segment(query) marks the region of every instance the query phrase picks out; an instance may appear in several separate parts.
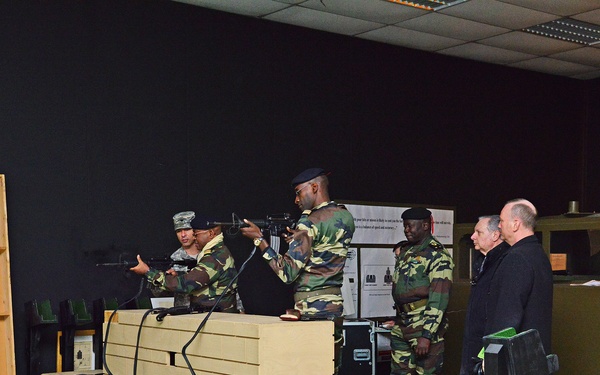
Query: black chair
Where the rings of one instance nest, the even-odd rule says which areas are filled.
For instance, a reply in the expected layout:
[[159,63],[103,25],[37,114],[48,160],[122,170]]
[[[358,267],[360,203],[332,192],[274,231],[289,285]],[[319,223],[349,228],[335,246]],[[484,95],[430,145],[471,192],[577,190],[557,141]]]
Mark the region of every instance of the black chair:
[[93,323],[95,332],[93,336],[93,348],[95,355],[95,369],[103,369],[103,325],[105,321],[104,314],[106,310],[116,310],[118,307],[118,303],[116,298],[108,299],[100,298],[92,302]]
[[[44,300],[39,303],[35,300],[25,302],[25,311],[28,327],[28,345],[26,349],[26,355],[28,359],[28,367],[27,371],[29,375],[39,375],[41,372],[49,369],[39,369],[42,362],[41,347],[42,335],[47,328],[51,328],[55,334],[57,327],[57,317],[52,311],[50,300]],[[50,343],[53,348],[55,354],[55,348],[54,343]]]
[[62,359],[61,371],[73,371],[75,355],[74,351],[75,347],[75,336],[77,330],[89,329],[93,329],[92,317],[88,312],[84,299],[74,300],[68,299],[60,302],[59,307],[60,311],[59,328],[62,332],[60,343],[60,352]]

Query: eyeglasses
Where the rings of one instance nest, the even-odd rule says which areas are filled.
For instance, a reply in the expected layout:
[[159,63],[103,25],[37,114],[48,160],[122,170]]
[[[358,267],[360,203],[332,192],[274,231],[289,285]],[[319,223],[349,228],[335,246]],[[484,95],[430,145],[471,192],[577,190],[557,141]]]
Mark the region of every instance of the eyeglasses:
[[305,188],[311,185],[309,184],[308,184],[303,187],[295,191],[295,195],[298,196],[299,196],[301,191]]

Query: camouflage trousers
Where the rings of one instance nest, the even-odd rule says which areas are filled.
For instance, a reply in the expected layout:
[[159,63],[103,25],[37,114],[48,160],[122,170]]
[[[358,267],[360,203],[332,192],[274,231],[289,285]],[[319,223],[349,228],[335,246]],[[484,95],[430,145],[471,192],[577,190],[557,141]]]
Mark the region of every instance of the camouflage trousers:
[[335,295],[321,295],[319,296],[315,296],[299,300],[295,304],[295,309],[299,310],[303,316],[305,315],[313,317],[324,318],[332,316],[337,317],[341,317],[343,313],[343,300],[341,296]]
[[311,320],[311,319],[320,320],[332,320],[334,324],[334,374],[338,374],[342,363],[342,348],[344,343],[343,338],[343,300],[341,296],[331,295],[321,295],[297,301],[295,305],[295,309],[300,310],[302,315],[302,319]]
[[421,335],[422,326],[411,324],[407,326],[402,324],[396,324],[391,331],[391,346],[392,352],[391,375],[405,375],[409,374],[430,375],[442,374],[442,370],[444,349],[444,342],[443,338],[435,338],[431,340],[429,351],[427,355],[422,357],[417,357],[413,349],[417,346],[417,340]]

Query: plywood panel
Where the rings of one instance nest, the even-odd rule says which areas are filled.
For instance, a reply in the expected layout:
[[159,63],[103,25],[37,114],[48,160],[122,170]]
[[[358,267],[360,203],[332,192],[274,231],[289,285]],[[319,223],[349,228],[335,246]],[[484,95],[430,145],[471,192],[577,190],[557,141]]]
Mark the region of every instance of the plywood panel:
[[[285,322],[276,317],[242,314],[213,313],[201,332],[186,349],[186,354],[191,365],[197,373],[210,374],[251,375],[304,374],[332,374],[334,350],[333,330],[334,326],[332,321]],[[145,369],[150,373],[178,374],[182,371],[189,375],[189,370],[182,354],[183,347],[191,338],[206,314],[189,314],[191,315],[167,316],[162,322],[158,322],[153,315],[147,317],[142,327],[138,356],[138,370]],[[138,331],[144,310],[124,310],[118,312],[118,322],[111,322],[107,347],[107,364],[113,373],[129,373],[133,368],[133,360]]]
[[14,348],[14,339],[11,290],[10,271],[10,262],[8,242],[8,227],[6,205],[6,200],[5,179],[4,175],[0,175],[0,373],[8,375],[13,375],[16,373]]

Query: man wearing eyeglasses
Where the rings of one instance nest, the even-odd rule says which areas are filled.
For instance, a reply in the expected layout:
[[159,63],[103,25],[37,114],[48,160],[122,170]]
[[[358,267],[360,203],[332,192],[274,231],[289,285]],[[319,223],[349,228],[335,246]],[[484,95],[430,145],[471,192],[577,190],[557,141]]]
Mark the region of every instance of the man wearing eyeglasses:
[[467,308],[464,331],[461,367],[460,375],[468,375],[476,373],[480,360],[477,356],[483,347],[483,339],[486,322],[489,318],[486,307],[488,303],[491,281],[496,270],[510,246],[502,239],[499,227],[500,219],[499,215],[480,216],[471,237],[475,248],[484,256],[482,261],[475,272],[471,282],[472,287]]
[[[287,310],[280,318],[290,320],[331,319],[340,318],[343,314],[343,301],[341,293],[343,274],[348,248],[355,230],[354,219],[346,208],[330,199],[328,189],[329,181],[327,172],[320,168],[310,168],[297,175],[291,183],[295,193],[295,204],[303,211],[295,229],[290,229],[286,239],[289,244],[289,250],[283,255],[278,254],[263,237],[260,228],[250,221],[244,220],[250,227],[240,228],[243,235],[253,240],[256,247],[262,251],[262,256],[282,281],[288,284],[294,284],[294,309]],[[336,329],[336,364],[339,365],[339,351],[341,347],[341,320]]]
[[130,269],[140,275],[144,275],[154,286],[164,290],[180,293],[190,294],[190,304],[195,306],[198,311],[208,311],[215,305],[220,296],[225,294],[214,311],[237,313],[236,298],[237,283],[235,281],[228,290],[227,286],[237,275],[234,259],[224,243],[224,238],[219,225],[211,225],[211,221],[204,218],[195,217],[190,224],[193,230],[196,247],[201,252],[196,266],[186,273],[178,275],[161,271],[151,268],[138,256],[138,265]]

